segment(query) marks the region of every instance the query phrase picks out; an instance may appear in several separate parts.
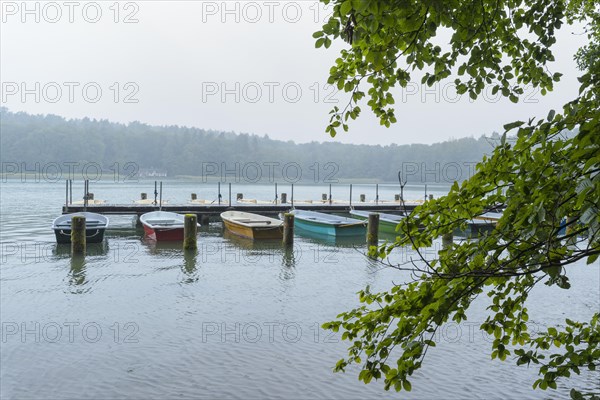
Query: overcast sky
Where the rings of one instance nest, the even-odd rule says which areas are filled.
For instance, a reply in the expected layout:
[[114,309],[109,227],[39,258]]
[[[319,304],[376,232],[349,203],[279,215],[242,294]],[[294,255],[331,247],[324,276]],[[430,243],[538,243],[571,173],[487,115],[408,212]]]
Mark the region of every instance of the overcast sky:
[[[181,125],[228,131],[268,134],[271,138],[301,142],[331,140],[324,131],[331,106],[346,104],[347,96],[325,85],[329,69],[344,44],[337,44],[328,49],[315,49],[312,35],[327,18],[327,11],[319,3],[311,1],[285,2],[140,1],[130,2],[28,2],[28,11],[24,10],[22,2],[1,1],[2,21],[0,35],[0,79],[2,83],[2,105],[13,111],[56,114],[69,118],[89,117],[127,123],[135,120],[157,125]],[[352,124],[349,132],[340,134],[333,140],[349,143],[382,144],[431,143],[449,139],[501,131],[504,123],[534,115],[545,116],[550,108],[557,108],[577,95],[577,71],[571,57],[585,39],[578,30],[568,26],[560,32],[555,52],[557,60],[550,70],[565,73],[552,94],[543,97],[530,87],[521,103],[515,105],[490,94],[473,103],[465,96],[457,99],[450,81],[433,90],[413,83],[406,91],[395,90],[397,125],[382,129],[363,104],[363,116]]]

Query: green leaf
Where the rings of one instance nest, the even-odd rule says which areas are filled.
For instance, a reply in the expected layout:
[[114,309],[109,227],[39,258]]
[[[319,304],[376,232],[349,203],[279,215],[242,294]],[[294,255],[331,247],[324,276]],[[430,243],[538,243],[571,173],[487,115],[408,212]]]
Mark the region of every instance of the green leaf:
[[341,4],[340,9],[340,14],[344,16],[348,14],[352,9],[352,1],[350,0],[346,0]]

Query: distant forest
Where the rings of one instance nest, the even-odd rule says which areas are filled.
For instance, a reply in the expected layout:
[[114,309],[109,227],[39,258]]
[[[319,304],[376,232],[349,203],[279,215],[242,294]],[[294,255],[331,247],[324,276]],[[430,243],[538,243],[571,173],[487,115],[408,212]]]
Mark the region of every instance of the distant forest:
[[293,181],[334,182],[338,180],[355,180],[388,182],[397,181],[398,171],[402,169],[406,180],[410,183],[459,181],[467,178],[484,154],[489,154],[498,138],[496,133],[489,137],[455,139],[431,145],[418,144],[402,145],[356,145],[331,142],[312,142],[304,144],[270,139],[269,137],[243,133],[223,132],[176,126],[152,126],[137,122],[123,124],[86,118],[69,120],[55,115],[33,115],[20,112],[14,113],[5,108],[0,108],[0,158],[7,167],[2,172],[10,172],[10,165],[24,165],[23,169],[32,169],[35,164],[60,163],[68,162],[82,165],[93,163],[108,171],[117,163],[121,169],[128,163],[125,174],[132,172],[135,164],[136,172],[163,171],[170,177],[185,176],[198,176],[232,182],[235,174],[242,175],[246,181],[264,181],[283,178]]

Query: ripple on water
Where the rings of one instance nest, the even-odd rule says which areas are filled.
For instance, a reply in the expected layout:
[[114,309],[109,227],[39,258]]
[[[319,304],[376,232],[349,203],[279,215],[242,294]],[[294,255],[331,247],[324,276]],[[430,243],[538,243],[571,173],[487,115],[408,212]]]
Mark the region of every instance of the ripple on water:
[[[297,236],[292,255],[277,245],[265,245],[222,237],[220,224],[213,224],[200,234],[198,256],[190,258],[183,255],[179,245],[162,245],[142,240],[142,232],[131,227],[128,218],[110,218],[119,229],[107,231],[105,247],[88,248],[88,256],[82,264],[71,261],[69,248],[57,248],[49,225],[60,210],[65,190],[49,185],[23,188],[17,185],[8,191],[2,186],[1,241],[48,246],[48,254],[23,261],[20,253],[10,256],[0,267],[2,322],[53,324],[78,323],[73,342],[69,342],[67,329],[58,343],[13,335],[0,345],[0,393],[3,398],[119,398],[127,397],[144,398],[399,398],[398,394],[383,391],[381,382],[365,385],[357,380],[357,368],[349,368],[347,374],[332,374],[331,369],[346,352],[347,343],[319,328],[320,324],[357,305],[356,292],[369,284],[375,290],[384,290],[407,277],[397,271],[381,268],[344,243],[335,246]],[[510,362],[490,361],[489,344],[481,335],[469,336],[469,326],[463,325],[460,340],[453,341],[450,329],[427,355],[425,367],[412,378],[413,392],[399,396],[406,399],[522,398],[568,397],[569,385],[561,386],[559,392],[530,391],[536,370],[516,367]],[[530,321],[540,321],[540,325],[562,323],[567,312],[583,319],[599,307],[600,271],[585,267],[583,262],[571,271],[572,291],[559,291],[544,287],[530,293]],[[99,197],[128,199],[129,192],[147,192],[148,182],[126,187],[105,183],[94,185]],[[81,327],[93,322],[103,329],[99,341],[84,340]],[[480,324],[485,315],[485,299],[480,300],[468,321]],[[598,390],[597,378],[585,376],[572,378],[579,386]],[[174,190],[189,196],[191,185],[173,182]],[[252,337],[255,327],[262,329],[259,341]],[[292,327],[300,327],[301,336],[296,341]],[[125,342],[136,326],[135,342]]]

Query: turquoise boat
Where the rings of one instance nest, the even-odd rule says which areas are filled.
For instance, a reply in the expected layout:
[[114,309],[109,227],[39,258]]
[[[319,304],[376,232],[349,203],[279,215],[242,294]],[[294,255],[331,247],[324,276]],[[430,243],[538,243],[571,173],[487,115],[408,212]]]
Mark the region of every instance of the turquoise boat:
[[[396,228],[400,221],[405,218],[404,216],[392,214],[384,213],[375,213],[379,215],[379,232],[383,233],[397,235]],[[368,220],[369,216],[372,212],[368,211],[356,210],[351,210],[349,213],[354,217],[358,219],[364,220]]]
[[294,225],[304,231],[321,235],[326,235],[336,237],[345,237],[366,235],[366,222],[361,220],[333,215],[317,212],[301,210],[292,210],[291,212],[294,216]]

